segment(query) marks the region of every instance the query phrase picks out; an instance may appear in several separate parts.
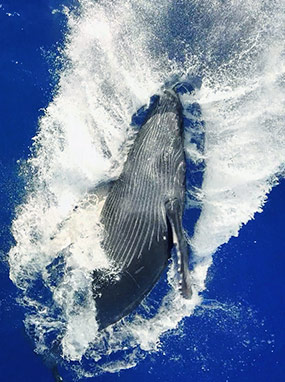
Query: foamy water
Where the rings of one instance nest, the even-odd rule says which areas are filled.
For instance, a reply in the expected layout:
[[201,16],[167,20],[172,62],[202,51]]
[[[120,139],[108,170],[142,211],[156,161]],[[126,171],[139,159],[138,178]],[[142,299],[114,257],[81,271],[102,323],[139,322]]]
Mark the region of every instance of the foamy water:
[[[216,249],[238,233],[241,226],[261,211],[270,190],[284,173],[285,143],[284,123],[285,119],[285,89],[284,13],[281,0],[275,2],[237,1],[233,2],[207,1],[104,1],[96,2],[81,0],[79,9],[71,12],[67,9],[68,29],[62,59],[64,63],[53,99],[41,119],[30,157],[23,169],[29,178],[25,202],[19,207],[12,228],[16,244],[9,253],[10,277],[22,291],[22,303],[27,306],[26,329],[33,336],[37,352],[42,353],[60,349],[57,357],[75,365],[78,375],[90,375],[106,371],[112,372],[135,366],[145,352],[158,351],[162,334],[176,327],[183,317],[191,315],[202,300],[201,293],[205,287],[207,272]],[[170,267],[167,277],[171,287],[153,317],[148,319],[138,313],[99,334],[95,317],[96,308],[92,298],[90,273],[95,267],[108,266],[108,262],[100,247],[102,231],[99,220],[100,203],[91,191],[100,183],[115,178],[120,173],[133,133],[130,124],[132,115],[140,107],[168,81],[183,80],[189,76],[200,76],[203,85],[194,95],[182,98],[185,105],[194,101],[200,103],[205,124],[206,146],[205,150],[206,170],[201,192],[202,212],[192,239],[194,292],[191,301],[183,300],[177,290],[174,269]],[[80,360],[85,360],[93,371],[88,374]],[[115,359],[110,363],[105,357],[112,354]],[[151,302],[144,302],[146,311]]]

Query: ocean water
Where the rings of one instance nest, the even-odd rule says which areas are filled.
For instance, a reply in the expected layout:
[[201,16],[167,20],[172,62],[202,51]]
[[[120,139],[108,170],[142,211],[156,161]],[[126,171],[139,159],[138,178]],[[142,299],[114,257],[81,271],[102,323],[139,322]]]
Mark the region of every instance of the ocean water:
[[[92,380],[167,380],[222,381],[282,380],[284,333],[282,295],[284,267],[282,241],[284,208],[285,116],[284,3],[280,1],[125,1],[54,1],[22,4],[18,1],[3,2],[0,6],[2,51],[1,66],[1,175],[2,179],[1,236],[1,298],[2,320],[1,334],[7,347],[1,350],[1,371],[8,381],[52,381],[52,370],[57,363],[65,381],[81,378]],[[107,263],[100,246],[101,230],[96,202],[88,194],[98,183],[115,178],[120,172],[134,133],[130,124],[133,114],[168,82],[190,80],[202,81],[194,94],[183,99],[185,107],[193,102],[199,103],[204,123],[206,168],[202,187],[197,192],[202,212],[191,238],[194,295],[190,301],[183,300],[177,291],[173,268],[169,270],[150,296],[134,314],[103,333],[98,333],[94,305],[90,290],[90,270]],[[193,147],[186,144],[186,151],[193,154]]]

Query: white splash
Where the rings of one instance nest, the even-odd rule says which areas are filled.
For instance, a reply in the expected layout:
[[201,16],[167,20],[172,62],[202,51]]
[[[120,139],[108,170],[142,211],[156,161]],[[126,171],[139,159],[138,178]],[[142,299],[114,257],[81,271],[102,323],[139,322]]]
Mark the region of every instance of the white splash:
[[[284,85],[285,71],[282,1],[276,1],[274,6],[250,0],[230,2],[210,1],[158,1],[135,0],[101,1],[81,0],[80,9],[72,12],[65,8],[69,26],[62,58],[64,64],[53,99],[39,122],[39,130],[34,140],[31,156],[23,167],[29,179],[25,201],[18,209],[12,228],[16,244],[9,253],[10,277],[23,292],[23,302],[27,307],[26,328],[34,333],[37,351],[43,354],[55,340],[59,340],[63,357],[68,361],[79,361],[83,357],[99,365],[95,372],[114,371],[135,366],[142,354],[137,350],[154,351],[159,349],[160,338],[163,333],[176,327],[183,317],[191,314],[202,299],[200,293],[205,287],[207,272],[216,249],[238,233],[240,227],[261,210],[268,193],[277,181],[277,176],[284,173],[285,143],[284,125],[285,115]],[[133,134],[129,127],[132,114],[170,79],[185,79],[188,75],[200,76],[204,84],[195,95],[195,100],[200,103],[206,128],[206,171],[202,191],[203,210],[192,241],[195,265],[193,273],[194,293],[190,301],[183,300],[177,292],[173,268],[168,271],[168,281],[173,287],[165,297],[153,318],[147,319],[136,313],[131,321],[124,320],[104,333],[98,333],[95,317],[95,308],[91,293],[91,270],[109,264],[100,247],[102,231],[99,221],[99,207],[97,197],[90,192],[95,186],[119,175],[126,153],[127,143]],[[106,355],[124,353],[111,363],[103,361]],[[84,366],[77,366],[79,375],[84,375]],[[40,293],[49,295],[46,301]],[[37,292],[39,279],[42,289]],[[151,302],[145,301],[146,310]]]

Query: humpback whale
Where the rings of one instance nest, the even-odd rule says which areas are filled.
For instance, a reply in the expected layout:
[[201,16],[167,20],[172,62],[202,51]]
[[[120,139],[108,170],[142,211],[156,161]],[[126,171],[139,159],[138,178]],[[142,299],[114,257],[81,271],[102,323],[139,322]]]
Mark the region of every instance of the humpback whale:
[[134,310],[154,286],[167,266],[174,246],[176,250],[180,289],[183,296],[188,299],[192,296],[190,274],[188,262],[189,250],[182,226],[182,221],[185,199],[185,158],[183,142],[182,108],[178,95],[171,89],[164,90],[160,96],[156,97],[152,109],[137,134],[133,144],[129,152],[121,174],[117,180],[112,183],[103,206],[100,217],[104,232],[102,245],[114,271],[99,269],[94,271],[93,276],[92,288],[97,310],[97,320],[100,330],[116,322]]

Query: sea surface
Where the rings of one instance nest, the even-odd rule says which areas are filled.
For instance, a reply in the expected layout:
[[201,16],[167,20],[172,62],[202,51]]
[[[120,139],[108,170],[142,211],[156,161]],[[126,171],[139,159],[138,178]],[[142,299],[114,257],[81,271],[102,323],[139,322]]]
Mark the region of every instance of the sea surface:
[[[97,381],[190,381],[197,382],[284,381],[284,304],[285,122],[285,1],[159,0],[75,1],[41,0],[34,1],[0,0],[0,284],[0,377],[7,382],[52,382],[58,372],[66,382],[78,380]],[[193,95],[182,97],[185,108],[195,102],[200,104],[206,145],[203,156],[206,166],[202,187],[196,190],[202,213],[195,227],[185,225],[185,229],[191,236],[191,267],[193,271],[193,299],[184,301],[178,292],[172,265],[138,311],[102,333],[97,333],[96,310],[90,290],[90,271],[105,264],[106,260],[100,245],[101,231],[97,206],[88,194],[97,184],[119,176],[133,137],[132,116],[168,83],[188,81],[199,85]],[[193,155],[193,147],[185,141],[186,152]]]

